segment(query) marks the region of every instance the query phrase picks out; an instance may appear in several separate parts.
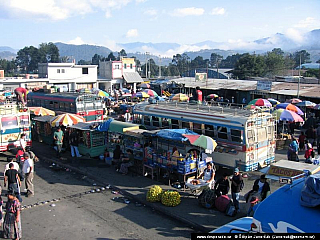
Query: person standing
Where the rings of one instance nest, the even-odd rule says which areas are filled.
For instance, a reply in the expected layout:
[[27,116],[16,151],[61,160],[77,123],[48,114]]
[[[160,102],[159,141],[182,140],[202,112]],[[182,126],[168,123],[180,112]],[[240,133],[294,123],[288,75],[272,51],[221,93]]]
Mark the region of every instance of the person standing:
[[83,155],[80,155],[78,148],[79,141],[79,137],[77,132],[75,131],[73,131],[70,136],[69,139],[70,141],[71,155],[74,159],[75,155],[76,157],[80,157]]
[[4,238],[14,239],[18,240],[22,238],[21,218],[20,216],[21,206],[19,201],[16,196],[16,194],[12,191],[8,191],[7,195],[8,199],[8,200],[5,207],[6,211],[6,214],[4,220],[3,228],[3,232]]
[[60,126],[59,126],[55,132],[54,131],[54,135],[53,137],[55,141],[55,144],[57,148],[57,157],[59,158],[61,157],[61,153],[63,142],[63,138],[64,136]]
[[237,213],[241,212],[240,211],[240,205],[239,200],[240,196],[241,186],[243,180],[241,174],[240,176],[240,172],[238,168],[235,168],[233,178],[232,176],[231,183],[231,192],[234,205]]
[[20,146],[24,152],[26,152],[26,148],[27,144],[25,139],[26,135],[27,134],[22,133],[20,137],[19,144],[20,142]]
[[16,95],[17,99],[17,103],[18,105],[21,101],[24,107],[25,106],[27,102],[27,89],[20,87],[19,87],[15,89],[14,92]]
[[134,158],[133,151],[130,149],[128,149],[126,150],[128,157],[124,158],[122,158],[122,162],[120,166],[119,172],[123,174],[124,175],[128,174],[129,167],[133,166],[134,164]]
[[299,162],[298,152],[299,146],[298,148],[298,144],[295,138],[293,137],[292,136],[292,141],[289,146],[288,148],[287,157],[288,155],[288,160],[291,161],[295,161]]
[[227,195],[229,191],[230,187],[230,184],[228,178],[228,174],[226,173],[224,173],[222,178],[218,179],[216,183],[215,184],[215,192],[217,196],[218,197],[222,195]]
[[200,87],[197,86],[196,88],[197,98],[198,99],[196,99],[198,104],[202,104],[203,97],[202,96],[202,90],[201,92]]
[[215,173],[215,169],[214,171],[213,166],[211,162],[208,162],[207,164],[207,168],[200,174],[199,178],[202,178],[203,176],[203,180],[207,183],[209,183],[208,187],[211,189],[214,189],[215,179],[214,181]]
[[303,131],[300,132],[302,133],[300,133],[298,141],[299,141],[299,149],[301,152],[304,148],[305,141],[306,137]]
[[20,188],[21,184],[17,169],[14,169],[14,164],[12,163],[9,164],[9,169],[5,172],[4,179],[4,186],[5,188],[8,181],[8,191],[14,191],[14,194],[15,192],[17,198],[18,198],[21,204],[22,200],[22,199],[20,195]]
[[32,159],[31,159],[29,154],[28,153],[24,153],[24,157],[25,159],[23,167],[23,172],[25,176],[25,183],[27,191],[26,196],[27,197],[31,196],[29,195],[34,195],[33,175],[34,173],[34,163]]
[[268,183],[265,175],[264,174],[260,176],[260,179],[255,180],[254,185],[255,186],[259,186],[258,191],[261,197],[260,200],[262,201],[267,197],[269,196],[271,192],[269,183]]

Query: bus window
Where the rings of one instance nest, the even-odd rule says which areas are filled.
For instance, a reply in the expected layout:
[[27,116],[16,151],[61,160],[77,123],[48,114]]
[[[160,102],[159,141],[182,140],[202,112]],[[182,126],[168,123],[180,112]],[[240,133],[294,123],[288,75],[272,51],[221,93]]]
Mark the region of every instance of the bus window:
[[162,128],[170,128],[169,120],[166,118],[162,118]]
[[190,129],[190,123],[188,122],[182,122],[182,128]]
[[202,127],[201,129],[202,124],[194,123],[193,124],[193,131],[199,134],[202,134]]
[[228,139],[227,133],[227,129],[226,127],[218,126],[217,125],[218,138],[223,139]]
[[174,119],[171,119],[171,123],[172,129],[179,129],[179,121]]
[[70,111],[70,106],[71,104],[67,102],[66,101],[65,106],[66,111],[70,112],[68,111]]
[[160,126],[159,123],[159,117],[152,116],[152,125],[155,127],[159,127]]
[[248,144],[253,144],[255,141],[255,137],[254,130],[248,130],[247,133]]
[[259,139],[257,139],[259,142],[267,140],[267,133],[266,128],[258,128],[257,131],[257,138]]
[[150,126],[150,117],[148,116],[144,116],[144,125],[146,125]]
[[50,104],[50,101],[49,100],[45,100],[44,106],[47,108],[51,107],[50,106],[49,102]]
[[58,102],[54,102],[54,109],[57,110],[59,109],[59,103]]
[[29,124],[29,119],[28,115],[24,115],[20,116],[20,125],[24,126],[28,126]]
[[51,101],[50,100],[49,105],[52,110],[54,108],[54,104],[53,101]]
[[40,99],[36,99],[36,104],[34,105],[38,106],[41,106],[41,100]]
[[2,128],[18,127],[16,126],[18,126],[18,122],[17,117],[11,116],[7,117],[2,117],[1,120]]
[[93,110],[94,109],[93,104],[94,103],[85,103],[85,109],[88,110]]
[[76,110],[76,108],[74,103],[70,103],[70,112],[73,113],[77,113]]
[[211,125],[205,125],[205,135],[208,136],[213,137],[211,138],[215,137],[214,134],[214,127]]
[[134,114],[133,119],[134,119],[134,123],[142,124],[141,123],[141,115],[137,114]]
[[59,105],[59,109],[61,110],[65,110],[65,103],[64,102],[60,102]]
[[239,130],[231,129],[231,141],[236,142],[242,143],[240,142],[242,142],[241,135],[241,130]]

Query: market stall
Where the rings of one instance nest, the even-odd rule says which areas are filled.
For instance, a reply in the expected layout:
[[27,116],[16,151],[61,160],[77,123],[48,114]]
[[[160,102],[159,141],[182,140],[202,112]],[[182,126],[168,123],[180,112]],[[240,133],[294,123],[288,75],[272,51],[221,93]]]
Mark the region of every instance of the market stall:
[[40,142],[44,142],[49,145],[52,145],[53,143],[53,132],[54,132],[51,126],[50,122],[53,117],[48,115],[46,116],[35,117],[32,121],[33,121],[33,125],[32,132],[33,130],[32,136],[36,139],[32,139],[32,140],[36,140]]
[[106,132],[101,132],[96,130],[92,128],[93,123],[81,123],[83,122],[70,126],[70,129],[77,130],[80,137],[80,142],[78,146],[79,153],[82,155],[90,157],[96,157],[101,155],[104,154],[106,146],[105,147],[106,141]]

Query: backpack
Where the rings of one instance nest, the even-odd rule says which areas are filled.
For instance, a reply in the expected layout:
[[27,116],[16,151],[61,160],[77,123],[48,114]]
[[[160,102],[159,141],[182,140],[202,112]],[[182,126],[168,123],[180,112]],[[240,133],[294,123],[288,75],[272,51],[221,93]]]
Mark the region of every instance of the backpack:
[[232,201],[230,201],[226,209],[226,215],[229,216],[234,217],[236,214],[236,210],[234,205]]
[[241,180],[240,185],[240,190],[241,192],[244,187],[244,182],[245,181]]

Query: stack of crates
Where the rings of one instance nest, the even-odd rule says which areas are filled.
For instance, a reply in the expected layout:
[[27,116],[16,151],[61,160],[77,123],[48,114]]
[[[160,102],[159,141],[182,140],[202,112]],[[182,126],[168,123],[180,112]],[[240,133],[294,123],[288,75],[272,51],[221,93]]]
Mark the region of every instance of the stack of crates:
[[177,164],[177,169],[178,173],[185,174],[191,172],[195,172],[197,168],[196,167],[196,161],[194,160],[186,160],[182,161],[178,161]]

